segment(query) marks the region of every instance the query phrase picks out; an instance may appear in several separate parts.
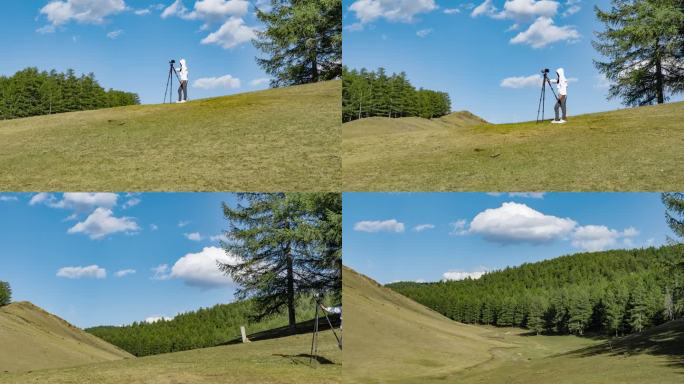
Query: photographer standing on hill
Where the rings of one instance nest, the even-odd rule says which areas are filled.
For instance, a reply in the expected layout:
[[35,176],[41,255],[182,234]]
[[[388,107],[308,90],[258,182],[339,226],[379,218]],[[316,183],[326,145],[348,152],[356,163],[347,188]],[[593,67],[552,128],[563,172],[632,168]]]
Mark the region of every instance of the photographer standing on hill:
[[[554,107],[555,114],[555,118],[551,123],[566,123],[566,113],[567,91],[567,80],[565,76],[563,68],[558,68],[556,72],[557,76],[557,80],[558,98],[557,102]],[[562,110],[562,118],[559,119],[559,110]]]
[[180,68],[177,69],[180,79],[180,85],[178,89],[178,103],[183,103],[187,101],[187,94],[188,74],[188,70],[187,65],[185,59],[180,59]]

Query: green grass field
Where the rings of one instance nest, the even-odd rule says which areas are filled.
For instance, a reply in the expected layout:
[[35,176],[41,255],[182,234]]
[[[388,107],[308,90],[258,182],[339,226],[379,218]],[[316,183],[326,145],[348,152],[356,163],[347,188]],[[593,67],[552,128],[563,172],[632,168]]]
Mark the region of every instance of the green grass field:
[[134,357],[128,353],[106,342],[75,327],[61,319],[48,313],[28,302],[17,302],[4,307],[0,308],[0,372],[12,372],[78,365],[106,361],[117,360]]
[[574,336],[531,336],[523,329],[465,325],[452,321],[346,268],[343,275],[343,297],[347,310],[345,314],[346,339],[344,361],[344,382],[349,384],[366,383],[434,383],[448,384],[495,383],[510,384],[548,383],[570,384],[575,383],[608,384],[613,383],[681,383],[684,378],[684,319],[664,324],[641,334],[629,336],[610,343],[602,338],[582,338]]
[[239,191],[334,191],[340,189],[341,93],[340,80],[194,101],[183,104],[136,106],[0,121],[0,189],[16,191]]
[[[311,333],[240,344],[230,345],[136,358],[110,345],[27,303],[0,308],[0,383],[29,383],[68,384],[80,383],[127,384],[158,383],[163,384],[179,383],[190,384],[231,384],[340,383],[342,372],[342,354],[331,331],[322,331],[319,337],[319,359],[309,364]],[[9,323],[8,317],[24,323],[21,328],[6,328]],[[22,338],[23,344],[15,342],[9,345],[7,334],[13,334],[15,340]],[[35,334],[43,332],[48,323],[52,333],[49,337]]]
[[568,123],[561,125],[531,122],[495,125],[483,123],[461,112],[433,120],[414,118],[397,119],[377,118],[363,119],[344,124],[342,130],[342,150],[343,186],[346,191],[582,191],[656,191],[678,189],[684,176],[684,150],[684,101],[662,105],[628,109],[570,117]]

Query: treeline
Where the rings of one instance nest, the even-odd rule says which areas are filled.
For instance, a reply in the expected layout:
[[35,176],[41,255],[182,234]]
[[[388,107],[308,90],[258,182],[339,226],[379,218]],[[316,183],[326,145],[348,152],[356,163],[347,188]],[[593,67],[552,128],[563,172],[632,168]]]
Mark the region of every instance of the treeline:
[[36,68],[28,68],[14,74],[10,77],[0,76],[0,119],[10,119],[67,112],[89,110],[104,108],[140,104],[138,94],[119,91],[111,89],[107,91],[100,86],[92,73],[78,77],[71,68],[65,73],[60,73],[54,70],[48,72],[40,71]]
[[451,112],[451,102],[448,93],[422,89],[416,89],[408,80],[405,73],[387,75],[384,68],[380,68],[376,71],[350,69],[343,67],[343,121],[346,122],[363,118],[377,116],[393,118],[418,116],[424,118],[440,117]]
[[12,302],[11,301],[11,289],[9,283],[2,281],[0,281],[0,307],[3,306],[7,305]]
[[[253,314],[255,310],[253,300],[235,302],[230,304],[223,304],[177,315],[171,320],[161,320],[153,323],[139,322],[124,326],[100,326],[86,329],[86,331],[137,356],[143,356],[216,346],[240,336],[240,326],[246,326],[248,333],[252,333],[271,329],[287,325],[288,318],[286,313],[273,315],[258,322],[253,320]],[[314,317],[315,306],[310,296],[299,300],[297,313],[299,321],[308,320]]]
[[583,335],[588,332],[621,335],[640,331],[684,315],[683,271],[675,266],[684,260],[684,245],[673,245],[656,248],[583,253],[488,273],[476,280],[448,281],[433,283],[418,283],[400,282],[387,286],[459,322],[524,327],[536,333]]

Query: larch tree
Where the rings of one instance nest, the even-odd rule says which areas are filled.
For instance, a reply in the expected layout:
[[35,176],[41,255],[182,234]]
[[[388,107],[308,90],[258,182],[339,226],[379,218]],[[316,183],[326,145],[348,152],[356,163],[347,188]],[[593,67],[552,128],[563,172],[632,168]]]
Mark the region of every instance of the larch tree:
[[271,86],[278,87],[323,81],[339,78],[342,73],[342,9],[341,0],[271,0],[269,7],[257,8],[257,16],[266,28],[256,32],[257,37],[252,43],[266,55],[257,59],[257,63],[272,77]]
[[0,307],[8,304],[11,303],[11,296],[12,292],[9,283],[2,281],[0,281]]
[[595,60],[595,67],[610,81],[609,98],[619,97],[626,106],[648,105],[655,103],[662,104],[668,99],[668,95],[684,92],[684,2],[680,0],[613,0],[611,9],[605,11],[595,6],[596,17],[605,25],[605,30],[595,33],[597,38],[593,43],[594,47],[607,61]]
[[287,310],[289,327],[292,332],[296,332],[296,303],[298,298],[307,293],[340,294],[336,289],[341,289],[341,219],[341,197],[337,198],[328,194],[243,193],[238,195],[238,206],[223,205],[224,214],[229,223],[229,228],[225,233],[228,240],[223,242],[224,249],[237,257],[238,261],[231,264],[219,262],[219,268],[233,279],[238,286],[236,296],[241,299],[250,298],[254,299],[256,310],[254,317],[259,320],[282,311]]

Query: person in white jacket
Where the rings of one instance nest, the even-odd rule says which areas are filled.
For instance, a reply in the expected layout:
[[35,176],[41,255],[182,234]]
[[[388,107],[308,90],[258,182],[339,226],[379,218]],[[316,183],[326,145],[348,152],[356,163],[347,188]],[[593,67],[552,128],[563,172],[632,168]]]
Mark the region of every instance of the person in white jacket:
[[[551,123],[566,123],[566,114],[567,92],[567,88],[568,82],[565,76],[564,69],[559,67],[556,72],[557,76],[557,80],[558,98],[557,102],[554,108],[555,114],[555,118]],[[562,110],[562,117],[558,115]]]
[[188,73],[188,69],[187,64],[185,59],[180,59],[180,68],[177,69],[180,79],[180,85],[178,89],[178,102],[183,103],[187,101],[187,95]]

